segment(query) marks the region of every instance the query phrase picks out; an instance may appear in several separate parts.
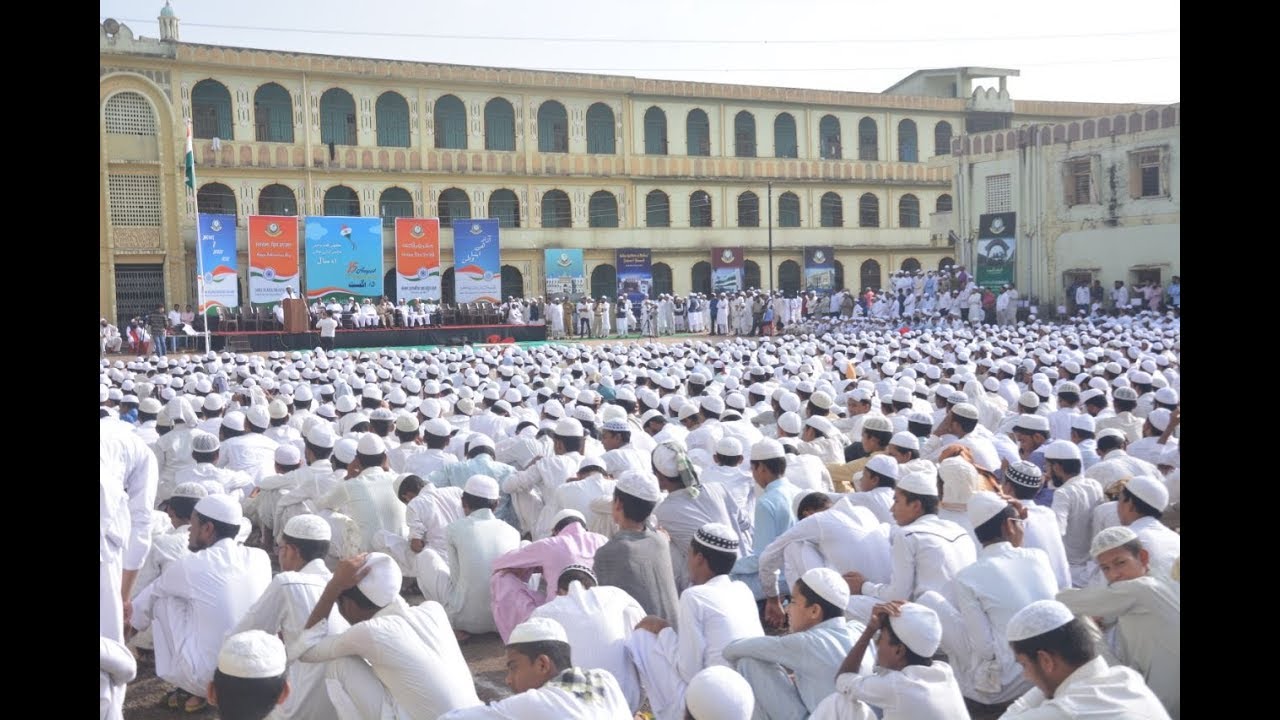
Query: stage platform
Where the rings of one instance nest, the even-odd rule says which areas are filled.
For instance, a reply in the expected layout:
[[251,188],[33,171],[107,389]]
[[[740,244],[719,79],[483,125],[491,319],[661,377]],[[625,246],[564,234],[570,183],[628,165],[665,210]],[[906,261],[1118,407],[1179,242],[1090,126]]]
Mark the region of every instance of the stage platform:
[[[341,329],[337,330],[334,345],[334,349],[430,346],[453,346],[510,342],[546,341],[546,325],[469,325],[436,327]],[[215,332],[211,335],[212,350],[221,352],[230,343],[232,347],[258,352],[281,350],[307,350],[321,346],[318,330],[305,333],[293,334],[275,331]]]

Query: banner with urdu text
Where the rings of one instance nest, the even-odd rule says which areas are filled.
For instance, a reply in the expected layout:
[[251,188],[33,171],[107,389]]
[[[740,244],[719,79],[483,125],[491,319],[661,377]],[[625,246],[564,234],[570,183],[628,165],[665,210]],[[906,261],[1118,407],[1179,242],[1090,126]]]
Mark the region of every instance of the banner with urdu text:
[[499,223],[498,219],[458,219],[453,222],[455,276],[455,303],[486,302],[500,305],[502,289]]
[[198,272],[202,273],[200,280],[202,287],[199,312],[206,312],[215,307],[238,307],[236,236],[236,215],[199,213],[198,217],[199,239],[197,250],[199,254]]
[[383,295],[383,241],[381,219],[377,217],[337,217],[318,216],[306,218],[305,235],[305,247],[307,282],[306,299],[312,301],[319,299],[326,303],[337,297],[343,301],[350,297],[378,299]]
[[730,293],[744,290],[744,264],[745,254],[742,247],[727,247],[725,248],[713,248],[711,253],[712,267],[712,289],[714,293]]
[[412,218],[397,218],[395,222],[396,274],[396,300],[412,300],[416,299],[441,301],[441,274],[439,244],[439,220],[435,218],[424,219]]
[[558,296],[568,297],[575,300],[586,294],[586,283],[584,253],[583,249],[546,249],[544,258],[547,297]]
[[639,317],[641,303],[651,296],[653,283],[652,268],[652,251],[648,249],[621,249],[616,251],[616,270],[619,296],[625,296],[630,300],[634,314]]
[[292,288],[296,297],[301,297],[299,267],[298,218],[291,216],[248,216],[249,305],[262,305],[279,303],[286,294],[286,288]]

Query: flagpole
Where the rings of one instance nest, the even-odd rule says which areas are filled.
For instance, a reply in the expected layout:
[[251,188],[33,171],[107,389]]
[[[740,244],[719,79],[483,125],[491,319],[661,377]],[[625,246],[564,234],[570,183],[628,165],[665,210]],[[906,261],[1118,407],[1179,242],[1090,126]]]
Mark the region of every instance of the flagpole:
[[198,274],[197,285],[197,306],[201,315],[206,354],[210,352],[211,344],[208,315],[204,300],[205,280],[203,257],[201,250],[201,231],[199,218],[198,197],[196,190],[195,170],[193,142],[192,122],[189,118],[186,122],[185,160],[185,170],[186,182],[195,210],[195,250]]

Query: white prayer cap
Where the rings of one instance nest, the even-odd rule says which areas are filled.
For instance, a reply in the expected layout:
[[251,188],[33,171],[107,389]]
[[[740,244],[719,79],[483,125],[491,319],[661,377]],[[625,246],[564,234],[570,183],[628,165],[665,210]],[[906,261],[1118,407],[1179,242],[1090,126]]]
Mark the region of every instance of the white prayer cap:
[[927,658],[933,656],[937,651],[941,641],[942,629],[940,621],[935,611],[923,605],[909,602],[900,606],[900,615],[889,619],[894,635],[916,655]]
[[922,468],[908,472],[897,479],[896,488],[918,495],[937,497],[938,492],[937,485],[937,474],[935,470]]
[[243,515],[240,503],[228,495],[222,494],[220,495],[209,495],[199,500],[195,507],[195,511],[207,518],[232,525],[238,525]]
[[891,421],[883,415],[877,414],[868,414],[862,425],[862,431],[893,432],[893,427]]
[[810,402],[820,409],[830,409],[833,404],[833,400],[830,394],[824,391],[817,391],[811,395]]
[[382,438],[373,433],[363,433],[358,440],[357,452],[362,455],[374,456],[386,453],[386,445]]
[[631,432],[631,427],[625,419],[610,419],[603,424],[602,429],[609,432],[614,433]]
[[1078,430],[1091,433],[1095,432],[1096,426],[1094,417],[1086,413],[1080,413],[1071,417],[1070,425],[1072,429]]
[[354,396],[350,395],[344,395],[337,398],[335,405],[337,412],[347,413],[355,411],[358,406],[358,404]]
[[124,396],[122,390],[113,387],[108,390],[108,399],[118,401],[122,401]]
[[912,403],[912,395],[911,390],[903,386],[898,386],[893,391],[891,397],[893,402],[898,403]]
[[848,603],[850,596],[848,584],[837,571],[824,567],[818,567],[805,572],[800,579],[812,590],[823,599],[841,609],[845,608]]
[[1096,559],[1100,555],[1139,539],[1136,533],[1126,526],[1119,525],[1104,529],[1095,535],[1090,545],[1090,556]]
[[803,422],[798,414],[794,412],[782,413],[778,420],[778,427],[785,432],[793,435],[797,435],[803,430]]
[[666,417],[658,410],[650,410],[641,415],[641,425],[643,426],[656,419],[666,422]]
[[358,443],[354,438],[342,438],[336,442],[333,451],[333,455],[341,462],[348,464],[352,463],[356,458]]
[[826,437],[831,437],[837,434],[837,430],[830,420],[825,417],[814,415],[807,419],[805,424]]
[[1169,494],[1165,483],[1161,480],[1146,475],[1134,476],[1124,487],[1130,494],[1159,511],[1163,512],[1169,503]]
[[484,447],[494,449],[495,445],[492,439],[487,436],[480,433],[474,433],[467,438],[465,445],[468,451],[475,448]]
[[274,455],[274,460],[276,464],[284,466],[298,465],[301,461],[301,453],[294,444],[286,443],[277,446]]
[[383,399],[383,395],[381,389],[375,385],[366,385],[362,391],[362,396],[365,398],[379,401]]
[[313,394],[310,385],[302,384],[295,388],[294,397],[295,402],[308,403],[313,400]]
[[596,418],[594,411],[589,407],[585,405],[576,405],[571,414],[571,418],[580,422],[586,422],[591,423],[595,422]]
[[737,439],[731,436],[724,436],[716,445],[716,453],[726,457],[735,457],[743,455],[742,443]]
[[750,461],[761,461],[781,458],[785,458],[785,451],[781,443],[774,439],[770,438],[765,438],[758,442],[751,448]]
[[406,413],[401,415],[396,419],[394,428],[397,432],[408,433],[415,433],[419,428],[419,423],[416,417],[411,414]]
[[288,416],[288,409],[284,402],[278,399],[275,399],[270,402],[268,406],[268,412],[270,419],[274,420],[278,419],[282,419]]
[[470,476],[464,486],[464,492],[470,495],[487,500],[498,500],[500,497],[500,490],[497,481],[493,478],[479,474]]
[[260,630],[250,630],[229,636],[222,644],[217,661],[217,669],[226,676],[248,679],[276,678],[285,675],[287,663],[286,651],[283,642],[276,636]]
[[402,571],[394,559],[383,553],[374,552],[368,555],[362,569],[367,570],[367,574],[357,583],[357,587],[375,606],[384,607],[392,603],[399,594],[402,584]]
[[943,501],[948,503],[967,504],[975,491],[982,487],[982,480],[975,466],[961,457],[955,456],[942,461],[938,466],[938,474],[941,478],[943,483]]
[[969,499],[966,510],[968,519],[972,527],[976,528],[985,523],[1003,511],[1008,506],[1008,502],[995,493],[987,491],[980,491],[973,494]]
[[1051,384],[1044,378],[1038,378],[1032,382],[1032,389],[1039,397],[1048,397],[1054,394]]
[[220,450],[220,442],[218,437],[210,433],[198,430],[192,431],[192,450],[196,452],[209,453]]
[[894,434],[890,442],[891,445],[911,450],[920,451],[919,438],[910,432],[902,431]]
[[701,408],[717,415],[724,412],[726,402],[717,396],[705,396],[701,398]]
[[321,421],[312,425],[307,431],[305,437],[306,441],[315,447],[332,449],[336,443],[337,439],[333,431],[332,426],[327,422]]
[[979,420],[979,415],[978,410],[973,404],[967,403],[961,403],[956,405],[952,408],[952,412],[957,416],[973,420]]
[[644,501],[655,502],[660,498],[660,489],[656,479],[651,474],[632,471],[625,473],[618,478],[615,486],[616,490]]
[[337,416],[334,404],[332,403],[322,403],[316,410],[316,415],[329,420],[334,420]]
[[1020,394],[1018,402],[1021,406],[1034,409],[1041,404],[1041,398],[1033,391],[1029,390]]
[[391,421],[395,419],[395,414],[388,408],[379,407],[372,410],[369,414],[371,421]]
[[243,432],[245,429],[245,414],[239,411],[233,411],[223,416],[221,426],[231,430]]
[[718,665],[701,670],[690,680],[685,693],[685,701],[688,714],[695,720],[740,720],[752,717],[755,705],[754,694],[751,687],[741,675],[729,667]]
[[689,403],[681,406],[677,413],[677,418],[682,421],[699,413],[699,409],[696,403]]
[[[1101,397],[1105,397],[1105,393],[1103,390],[1096,388],[1092,388],[1081,393],[1081,401],[1086,403],[1095,398]],[[1094,379],[1100,379],[1099,377]]]
[[283,532],[286,536],[301,540],[331,541],[331,528],[328,522],[322,517],[311,514],[302,514],[290,518],[286,524]]
[[528,620],[518,625],[512,630],[507,642],[507,646],[520,644],[540,642],[559,642],[568,644],[567,634],[561,624],[552,619],[537,617]]
[[785,392],[778,401],[781,408],[786,412],[798,412],[801,408],[801,401],[795,393]]
[[1080,394],[1080,389],[1079,385],[1073,382],[1063,382],[1058,388],[1056,394],[1060,395],[1066,393]]
[[723,552],[737,552],[739,545],[739,539],[732,529],[721,523],[708,523],[701,526],[696,532],[693,541],[712,550]]
[[1009,642],[1016,642],[1040,636],[1064,626],[1073,621],[1075,617],[1067,606],[1055,600],[1039,600],[1028,605],[1016,613],[1010,620],[1007,627],[1006,637]]
[[453,431],[453,426],[447,421],[441,418],[436,417],[428,420],[422,427],[425,434],[435,437],[442,438],[449,437]]
[[591,456],[584,456],[578,466],[578,470],[581,471],[590,468],[606,469],[606,464],[602,456],[596,455]]
[[1179,396],[1177,391],[1170,387],[1163,387],[1156,391],[1155,397],[1155,401],[1164,404],[1176,405],[1179,401]]
[[584,429],[579,420],[572,418],[563,418],[556,422],[554,430],[554,434],[561,437],[580,438],[584,436]]
[[864,468],[882,476],[892,479],[896,481],[899,477],[900,467],[899,463],[893,458],[886,454],[882,453],[871,457],[865,465]]
[[1082,456],[1078,446],[1068,441],[1063,440],[1059,440],[1050,443],[1044,447],[1044,456],[1046,460],[1081,460]]
[[1043,474],[1039,467],[1030,462],[1020,460],[1009,465],[1005,472],[1005,480],[1022,487],[1037,488],[1041,487],[1043,483]]
[[582,513],[573,509],[565,509],[556,514],[552,520],[551,527],[554,527],[567,518],[575,518],[582,521],[585,526],[586,520]]
[[908,417],[908,422],[911,423],[924,425],[932,427],[933,423],[932,417],[926,413],[917,412],[915,413],[911,413]]
[[1132,401],[1138,401],[1138,394],[1133,388],[1127,387],[1117,387],[1112,396],[1117,400]]
[[1046,434],[1050,433],[1050,425],[1047,417],[1040,415],[1022,414],[1016,418],[1013,425],[1014,429],[1018,429],[1030,432],[1038,432]]
[[1139,371],[1130,374],[1130,380],[1136,385],[1146,385],[1152,383],[1152,375],[1143,371]]
[[142,400],[139,406],[139,412],[149,414],[157,415],[162,411],[163,407],[159,400],[154,398],[149,397]]
[[265,429],[270,427],[270,417],[265,406],[261,405],[252,405],[244,414],[246,420],[255,427]]
[[198,499],[208,496],[208,492],[203,485],[197,482],[185,482],[177,485],[170,497],[178,497]]
[[1158,408],[1153,410],[1148,414],[1147,421],[1158,431],[1162,433],[1166,430],[1171,419],[1171,412],[1163,408]]

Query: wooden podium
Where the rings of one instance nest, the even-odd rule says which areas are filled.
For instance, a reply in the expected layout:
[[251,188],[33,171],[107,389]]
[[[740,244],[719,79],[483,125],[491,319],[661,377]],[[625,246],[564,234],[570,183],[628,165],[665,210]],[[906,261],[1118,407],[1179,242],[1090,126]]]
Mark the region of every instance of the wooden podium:
[[284,332],[290,334],[297,334],[309,332],[309,313],[305,301],[299,298],[284,298],[283,302],[284,320]]

